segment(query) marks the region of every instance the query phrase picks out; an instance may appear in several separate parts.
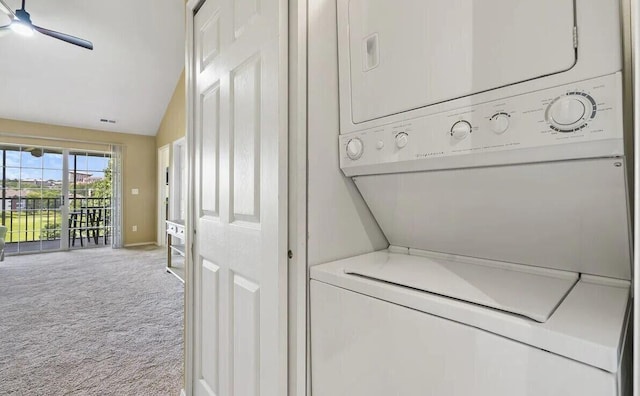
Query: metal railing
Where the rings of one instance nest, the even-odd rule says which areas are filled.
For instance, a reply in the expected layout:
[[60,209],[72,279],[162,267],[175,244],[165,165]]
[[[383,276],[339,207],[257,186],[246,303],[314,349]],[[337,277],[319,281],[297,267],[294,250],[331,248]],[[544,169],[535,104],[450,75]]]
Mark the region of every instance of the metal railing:
[[[8,227],[5,243],[31,242],[59,240],[61,236],[62,224],[62,198],[43,198],[11,197],[4,200],[0,209],[0,219],[2,224]],[[69,217],[68,221],[70,242],[75,245],[75,240],[79,237],[81,244],[84,238],[92,238],[97,242],[98,238],[104,238],[105,245],[110,232],[111,224],[111,198],[70,198],[69,203]]]

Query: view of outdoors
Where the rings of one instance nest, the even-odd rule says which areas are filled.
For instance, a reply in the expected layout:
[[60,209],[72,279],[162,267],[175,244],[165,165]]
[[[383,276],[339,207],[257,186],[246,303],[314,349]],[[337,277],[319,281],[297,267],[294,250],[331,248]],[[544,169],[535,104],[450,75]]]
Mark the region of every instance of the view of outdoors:
[[[6,147],[0,147],[2,171],[1,190],[2,206],[0,215],[2,224],[8,228],[6,238],[8,253],[59,249],[64,246],[61,242],[63,226],[69,228],[69,247],[81,247],[93,245],[109,245],[111,209],[111,162],[109,153],[101,153],[68,151],[68,174],[63,171],[63,150],[37,147]],[[63,219],[62,205],[68,205],[68,217]],[[63,179],[68,179],[68,190],[65,195]]]

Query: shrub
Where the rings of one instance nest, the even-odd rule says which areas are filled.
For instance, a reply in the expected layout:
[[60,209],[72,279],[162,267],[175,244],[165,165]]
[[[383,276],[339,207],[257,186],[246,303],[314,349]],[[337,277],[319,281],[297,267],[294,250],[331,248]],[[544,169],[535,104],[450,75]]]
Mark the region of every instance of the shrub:
[[55,223],[50,223],[45,225],[42,229],[42,235],[43,239],[50,240],[52,240],[59,239],[61,235],[61,232],[59,228],[59,224]]

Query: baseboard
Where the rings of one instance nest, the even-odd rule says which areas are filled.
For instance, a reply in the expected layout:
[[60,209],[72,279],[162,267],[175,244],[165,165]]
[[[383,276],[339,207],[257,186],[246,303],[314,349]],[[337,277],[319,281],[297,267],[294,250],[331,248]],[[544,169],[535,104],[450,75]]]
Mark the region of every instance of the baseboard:
[[156,245],[156,242],[154,241],[150,242],[143,242],[139,243],[125,244],[124,246],[125,248],[128,247],[145,246],[146,245]]

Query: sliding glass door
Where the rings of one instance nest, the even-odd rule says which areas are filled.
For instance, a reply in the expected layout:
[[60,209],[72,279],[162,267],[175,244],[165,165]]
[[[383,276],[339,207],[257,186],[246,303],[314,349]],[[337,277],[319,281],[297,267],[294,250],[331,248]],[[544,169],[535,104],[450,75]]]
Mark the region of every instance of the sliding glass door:
[[34,147],[10,147],[2,147],[1,151],[2,161],[2,188],[0,192],[2,197],[2,208],[1,215],[2,225],[7,226],[6,243],[5,253],[29,252],[61,249],[61,237],[64,220],[62,211],[63,183],[64,174],[63,163],[63,151],[54,149]]
[[111,158],[111,153],[87,152],[74,151],[69,154],[69,218],[70,248],[110,246],[112,233],[112,196],[113,162]]
[[107,152],[94,152],[38,147],[16,146],[2,146],[0,150],[2,170],[1,191],[2,205],[0,214],[1,222],[7,229],[5,253],[9,254],[78,248],[111,246],[112,231],[112,167],[111,154]]

